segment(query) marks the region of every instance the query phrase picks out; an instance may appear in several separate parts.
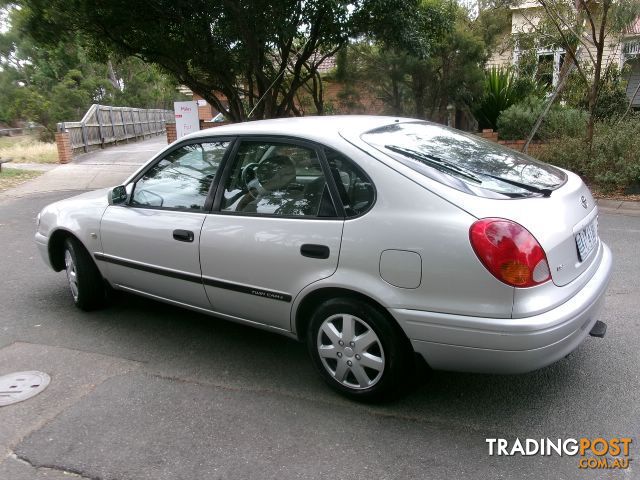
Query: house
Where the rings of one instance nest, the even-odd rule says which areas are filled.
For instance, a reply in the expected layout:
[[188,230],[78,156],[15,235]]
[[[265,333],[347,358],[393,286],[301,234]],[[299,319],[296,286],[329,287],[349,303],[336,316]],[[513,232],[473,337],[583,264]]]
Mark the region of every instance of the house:
[[[534,0],[526,0],[517,5],[510,7],[512,15],[511,31],[504,39],[500,47],[496,50],[487,63],[488,67],[503,67],[520,64],[524,55],[533,56],[537,78],[541,81],[555,86],[559,80],[560,70],[566,54],[563,48],[539,44],[526,47],[520,44],[519,40],[535,30],[544,15],[544,10],[539,2]],[[640,108],[640,94],[637,90],[640,83],[640,16],[621,35],[610,35],[606,40],[603,59],[603,68],[614,65],[624,69],[627,95],[635,108]],[[589,50],[593,51],[593,44],[590,35],[585,35],[583,43],[588,44],[590,48],[583,47],[578,49],[578,59],[588,62]]]

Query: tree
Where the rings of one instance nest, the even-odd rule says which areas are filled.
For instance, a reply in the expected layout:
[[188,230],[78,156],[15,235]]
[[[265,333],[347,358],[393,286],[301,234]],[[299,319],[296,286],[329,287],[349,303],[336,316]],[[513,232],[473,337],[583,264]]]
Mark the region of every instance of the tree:
[[90,51],[85,47],[86,43],[78,34],[69,34],[47,45],[35,43],[25,26],[26,10],[13,8],[6,11],[8,30],[0,34],[0,84],[2,91],[0,98],[0,120],[10,124],[20,121],[34,121],[46,126],[49,137],[55,130],[57,121],[80,120],[92,103],[100,103],[147,108],[168,108],[176,97],[176,82],[153,67],[136,58],[124,58],[113,56],[102,62],[96,61]]
[[437,121],[444,122],[444,114],[449,104],[453,104],[459,108],[467,108],[482,89],[483,75],[482,67],[486,59],[486,47],[482,37],[474,27],[474,23],[470,20],[465,11],[457,7],[450,11],[454,21],[451,29],[444,34],[440,41],[435,44],[433,54],[417,73],[412,75],[412,84],[415,92],[417,87],[427,84],[424,95],[414,95],[417,114],[421,113],[419,107],[421,101],[424,106],[426,116]]
[[367,81],[374,87],[378,96],[388,107],[389,112],[396,115],[410,115],[420,118],[427,118],[441,122],[445,120],[447,106],[451,103],[464,108],[474,96],[478,96],[482,81],[482,67],[485,57],[485,46],[481,36],[475,30],[466,12],[456,4],[446,0],[429,0],[421,2],[413,16],[429,20],[429,27],[423,26],[413,45],[401,42],[391,33],[373,38],[365,38],[350,45],[338,64],[338,71],[344,70],[343,79],[348,82]]
[[588,119],[586,129],[586,140],[590,145],[592,141],[596,110],[604,79],[610,74],[609,69],[614,66],[607,62],[604,54],[608,44],[613,40],[619,40],[622,33],[640,13],[640,4],[635,0],[602,0],[598,2],[582,0],[538,0],[544,14],[541,19],[528,18],[528,30],[534,34],[538,43],[542,45],[552,44],[561,47],[566,53],[567,60],[561,71],[561,79],[550,101],[555,98],[565,83],[565,79],[573,69],[587,86],[587,99]]
[[294,95],[307,82],[313,78],[320,64],[339,49],[354,31],[354,15],[346,1],[334,0],[237,0],[177,2],[173,0],[114,0],[98,3],[85,0],[22,0],[20,4],[28,10],[28,28],[40,41],[50,42],[66,31],[79,32],[91,40],[96,52],[113,52],[125,56],[133,56],[157,65],[197,93],[234,121],[246,120],[252,111],[252,118],[278,117],[298,114]]

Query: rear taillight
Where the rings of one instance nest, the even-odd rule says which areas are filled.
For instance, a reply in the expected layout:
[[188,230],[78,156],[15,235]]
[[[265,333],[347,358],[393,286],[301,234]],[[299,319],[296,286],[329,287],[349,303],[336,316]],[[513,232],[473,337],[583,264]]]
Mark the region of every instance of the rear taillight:
[[487,218],[475,222],[470,229],[470,241],[475,252],[484,265],[498,280],[515,287],[530,287],[546,282],[551,278],[548,264],[544,250],[530,232],[520,225],[512,221],[498,218]]

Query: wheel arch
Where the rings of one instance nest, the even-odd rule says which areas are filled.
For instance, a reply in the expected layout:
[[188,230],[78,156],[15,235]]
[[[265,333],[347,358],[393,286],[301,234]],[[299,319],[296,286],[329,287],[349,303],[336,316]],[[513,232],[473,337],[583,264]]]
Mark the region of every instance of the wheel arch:
[[304,341],[312,313],[323,302],[333,298],[344,297],[359,300],[372,306],[388,319],[392,326],[398,330],[404,338],[410,347],[411,344],[406,334],[397,321],[381,303],[370,297],[360,292],[342,287],[322,287],[308,293],[304,297],[298,304],[295,315],[295,334],[299,340]]
[[77,241],[86,249],[86,247],[82,241],[72,232],[63,228],[58,228],[50,235],[48,243],[48,254],[52,268],[57,272],[61,271],[65,268],[64,255],[64,246],[66,239],[71,238],[75,239]]

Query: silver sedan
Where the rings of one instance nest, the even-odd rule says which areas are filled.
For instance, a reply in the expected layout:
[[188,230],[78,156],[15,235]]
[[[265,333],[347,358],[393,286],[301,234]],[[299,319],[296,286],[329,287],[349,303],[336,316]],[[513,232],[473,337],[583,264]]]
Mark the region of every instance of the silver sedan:
[[87,193],[49,205],[38,215],[36,242],[46,262],[56,271],[66,271],[73,302],[84,311],[103,306],[107,288],[129,292],[226,319],[284,334],[306,342],[316,369],[331,387],[355,399],[376,399],[399,393],[410,377],[416,355],[434,369],[515,374],[541,368],[566,356],[590,334],[603,337],[606,326],[597,320],[611,272],[611,252],[598,236],[598,210],[588,189],[577,175],[459,131],[419,120],[386,117],[346,116],[300,118],[241,123],[197,132],[172,143],[118,187]]

